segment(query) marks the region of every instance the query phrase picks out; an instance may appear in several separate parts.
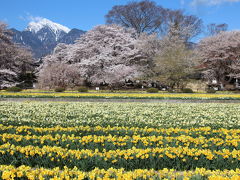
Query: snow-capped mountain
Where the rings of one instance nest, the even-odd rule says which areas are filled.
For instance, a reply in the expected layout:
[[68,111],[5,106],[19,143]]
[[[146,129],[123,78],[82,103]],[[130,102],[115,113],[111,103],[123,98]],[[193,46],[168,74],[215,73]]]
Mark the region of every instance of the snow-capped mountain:
[[[27,28],[26,27],[26,31],[29,31],[35,34],[40,34],[38,33],[44,29],[50,30],[51,34],[52,32],[55,37],[57,42],[63,35],[63,34],[67,34],[70,30],[69,28],[59,24],[51,21],[45,18],[40,18],[36,21],[30,22]],[[42,37],[40,36],[39,38],[43,40],[45,40],[44,39],[46,35]]]
[[32,51],[35,58],[40,58],[47,55],[51,53],[58,43],[62,43],[71,44],[78,38],[83,34],[86,32],[78,29],[72,29],[72,30],[67,27],[57,23],[51,21],[45,18],[38,18],[38,19],[29,23],[27,27],[24,31],[19,31],[15,29],[12,29],[13,33],[14,31],[13,41],[24,46],[28,48]]
[[33,32],[37,33],[35,32],[37,32],[44,27],[46,27],[46,26],[50,28],[53,32],[57,33],[59,31],[63,31],[67,33],[71,30],[67,27],[57,23],[51,21],[45,18],[39,18],[36,22],[36,20],[29,23],[28,27],[25,29],[30,31]]

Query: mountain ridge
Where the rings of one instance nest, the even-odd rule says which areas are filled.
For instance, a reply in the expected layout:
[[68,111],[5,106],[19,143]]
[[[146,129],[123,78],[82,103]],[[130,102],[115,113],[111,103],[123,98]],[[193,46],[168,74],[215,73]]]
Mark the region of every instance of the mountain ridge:
[[60,24],[53,22],[45,18],[39,18],[38,20],[30,22],[24,31],[19,31],[13,28],[11,29],[13,33],[13,42],[14,42],[22,46],[27,48],[32,51],[33,55],[36,59],[39,59],[53,52],[54,48],[56,47],[58,43],[73,44],[76,39],[77,39],[86,32],[82,30],[74,28],[72,29],[69,28]]

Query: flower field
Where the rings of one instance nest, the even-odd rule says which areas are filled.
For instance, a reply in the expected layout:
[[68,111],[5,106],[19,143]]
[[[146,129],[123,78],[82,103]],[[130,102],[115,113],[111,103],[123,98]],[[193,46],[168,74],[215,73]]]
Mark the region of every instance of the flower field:
[[84,103],[62,102],[0,102],[0,178],[5,179],[155,179],[197,179],[231,179],[236,180],[240,179],[240,104],[215,104],[211,103],[201,104],[187,103],[183,104],[127,103]]
[[139,93],[104,93],[98,92],[100,93],[94,92],[85,93],[71,92],[58,93],[52,92],[18,92],[19,93],[10,92],[0,91],[0,98],[53,98],[97,98],[106,99],[104,98],[111,99],[197,99],[224,100],[240,100],[240,94],[214,94],[194,93],[190,94],[178,93],[153,93],[155,94],[147,93],[143,93],[145,92]]

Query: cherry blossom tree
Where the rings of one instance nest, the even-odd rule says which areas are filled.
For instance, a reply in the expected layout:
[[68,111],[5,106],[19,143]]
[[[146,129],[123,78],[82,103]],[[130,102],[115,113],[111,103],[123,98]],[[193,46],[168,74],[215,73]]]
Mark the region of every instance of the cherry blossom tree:
[[84,84],[84,80],[82,79],[78,70],[74,65],[62,63],[60,62],[53,62],[55,63],[48,64],[46,67],[42,68],[41,72],[38,77],[38,88],[47,89],[52,89],[56,87],[68,87],[72,88],[76,86],[80,86]]
[[126,80],[124,79],[135,79],[150,73],[151,69],[150,67],[151,55],[150,51],[144,51],[144,42],[157,41],[153,37],[149,38],[140,38],[136,31],[133,29],[128,29],[115,25],[102,25],[96,27],[82,36],[72,45],[67,45],[61,44],[56,47],[53,54],[45,58],[43,64],[40,68],[39,77],[44,76],[44,70],[48,65],[56,62],[73,65],[73,66],[78,68],[81,78],[93,85],[97,85],[104,83],[114,86],[118,86]]
[[31,53],[25,49],[24,49],[13,43],[12,43],[11,39],[11,35],[12,35],[11,31],[7,29],[7,25],[3,23],[0,22],[0,88],[4,88],[19,85],[17,84],[23,83],[24,80],[21,79],[20,76],[25,73],[29,71],[33,72],[33,59]]
[[232,73],[229,75],[235,78],[240,79],[240,60],[237,60],[233,62],[233,64],[229,67],[232,69]]
[[202,63],[206,67],[206,71],[204,71],[205,78],[210,81],[215,80],[220,84],[223,86],[232,80],[233,76],[236,72],[239,72],[239,66],[237,62],[240,60],[240,31],[231,31],[227,32],[221,32],[217,35],[205,38],[199,43],[198,48],[198,53]]

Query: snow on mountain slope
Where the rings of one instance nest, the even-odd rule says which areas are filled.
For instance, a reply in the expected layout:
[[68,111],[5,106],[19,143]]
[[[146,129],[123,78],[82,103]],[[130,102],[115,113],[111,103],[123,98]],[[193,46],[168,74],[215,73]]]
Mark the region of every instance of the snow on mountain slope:
[[25,47],[29,48],[32,52],[35,58],[41,58],[53,52],[54,49],[59,43],[72,44],[74,43],[76,39],[77,39],[85,33],[86,32],[75,28],[70,30],[70,29],[64,26],[57,23],[51,21],[45,18],[39,17],[34,17],[27,27],[24,31],[19,31],[13,28],[11,29],[13,32],[13,40],[14,42],[22,45]]
[[62,32],[68,33],[71,30],[67,27],[62,25],[51,21],[45,18],[38,18],[38,19],[29,23],[27,29],[26,27],[26,31],[29,31],[36,34],[36,33],[40,31],[41,29],[46,28],[50,29],[55,35],[56,36],[56,40],[58,40],[59,36],[61,33]]

